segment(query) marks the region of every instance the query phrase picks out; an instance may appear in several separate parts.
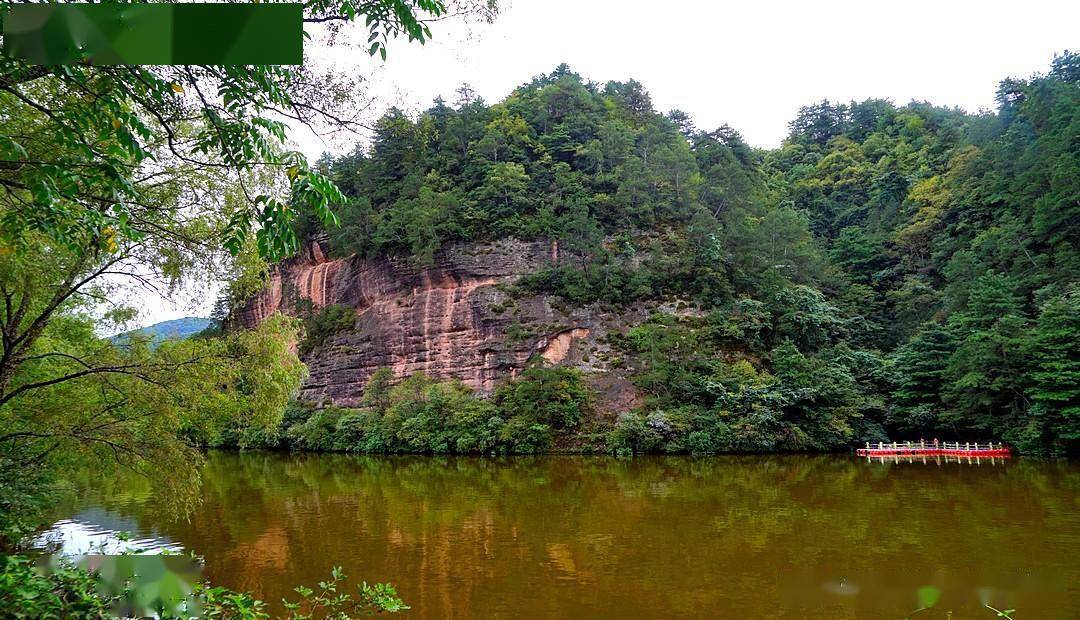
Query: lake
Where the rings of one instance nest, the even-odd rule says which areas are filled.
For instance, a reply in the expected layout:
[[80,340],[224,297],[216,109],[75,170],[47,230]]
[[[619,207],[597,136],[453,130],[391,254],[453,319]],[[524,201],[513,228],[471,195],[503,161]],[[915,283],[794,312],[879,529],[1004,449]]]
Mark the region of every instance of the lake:
[[983,605],[1017,609],[1014,618],[1080,618],[1080,463],[1028,460],[884,462],[841,456],[640,457],[631,459],[564,456],[504,458],[400,457],[216,452],[209,455],[200,507],[186,521],[160,513],[153,492],[142,479],[118,479],[66,506],[50,536],[75,551],[81,543],[109,541],[115,531],[132,532],[141,547],[193,550],[205,557],[205,573],[214,583],[249,591],[268,601],[278,601],[295,587],[327,577],[333,564],[342,566],[353,581],[392,581],[416,618],[522,618],[551,617],[904,618],[920,607],[920,596],[940,599],[918,618],[995,618]]

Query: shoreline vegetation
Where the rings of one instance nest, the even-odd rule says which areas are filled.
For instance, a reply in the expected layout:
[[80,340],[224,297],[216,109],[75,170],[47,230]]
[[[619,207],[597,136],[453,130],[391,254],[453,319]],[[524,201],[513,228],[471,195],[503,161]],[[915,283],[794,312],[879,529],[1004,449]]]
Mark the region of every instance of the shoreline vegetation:
[[[883,438],[853,440],[871,435],[850,431],[823,433],[810,424],[803,428],[788,422],[777,423],[774,436],[765,435],[745,418],[728,411],[689,407],[632,411],[613,416],[598,415],[593,411],[595,399],[582,372],[564,367],[533,366],[518,377],[504,382],[486,399],[457,380],[438,381],[419,372],[397,383],[389,369],[380,369],[369,379],[359,406],[351,408],[290,401],[280,422],[275,427],[234,425],[204,444],[210,448],[382,454],[479,455],[600,454],[622,456],[646,454],[687,454],[691,455],[849,452],[865,441],[887,441]],[[764,402],[778,402],[785,387],[781,384],[757,396]]]

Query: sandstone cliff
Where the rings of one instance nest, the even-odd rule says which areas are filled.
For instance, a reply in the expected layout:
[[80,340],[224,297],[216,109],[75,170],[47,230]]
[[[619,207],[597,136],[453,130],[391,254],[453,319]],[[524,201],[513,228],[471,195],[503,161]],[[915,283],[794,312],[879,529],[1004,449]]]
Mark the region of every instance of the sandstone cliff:
[[570,308],[544,296],[511,297],[507,287],[521,276],[544,268],[558,260],[558,249],[547,243],[506,240],[494,243],[458,245],[437,255],[432,266],[420,269],[403,260],[328,259],[322,247],[314,242],[302,255],[273,267],[267,288],[236,316],[240,323],[249,327],[278,310],[288,314],[296,313],[297,299],[309,300],[316,309],[334,303],[356,309],[354,328],[340,332],[303,357],[311,372],[300,393],[304,400],[346,406],[358,404],[364,384],[375,370],[388,366],[399,378],[418,371],[439,378],[456,378],[482,392],[489,392],[502,379],[513,376],[542,357],[547,363],[571,365],[585,370],[600,393],[604,410],[615,411],[632,405],[635,397],[629,383],[610,368],[612,354],[604,337],[610,329],[618,329],[645,312],[614,313],[598,307]]

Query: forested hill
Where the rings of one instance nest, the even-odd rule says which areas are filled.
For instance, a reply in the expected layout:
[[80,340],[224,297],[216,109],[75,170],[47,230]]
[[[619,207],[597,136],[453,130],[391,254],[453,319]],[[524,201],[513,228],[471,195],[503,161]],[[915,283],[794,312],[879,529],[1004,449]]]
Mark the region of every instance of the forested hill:
[[153,346],[170,339],[184,339],[195,335],[212,326],[214,321],[208,318],[196,317],[185,317],[177,319],[163,321],[144,327],[112,336],[110,340],[117,343],[122,343],[129,340],[133,337],[148,338]]
[[1065,52],[1042,76],[1001,82],[996,111],[977,114],[917,102],[899,107],[887,100],[818,104],[801,109],[780,149],[751,149],[732,127],[703,131],[683,112],[658,113],[640,83],[588,83],[564,65],[518,88],[500,103],[489,105],[463,88],[452,106],[440,100],[415,119],[393,109],[378,122],[372,145],[324,164],[351,199],[340,211],[342,226],[328,231],[332,251],[340,255],[404,255],[423,265],[447,244],[507,237],[557,239],[564,261],[519,283],[521,288],[558,295],[573,303],[631,304],[649,298],[683,298],[703,311],[680,317],[658,315],[622,335],[620,346],[637,361],[635,383],[648,400],[645,409],[619,418],[620,431],[635,450],[680,440],[682,448],[739,449],[834,447],[873,437],[964,436],[1003,439],[1031,451],[1076,451],[1080,432],[1080,55]]

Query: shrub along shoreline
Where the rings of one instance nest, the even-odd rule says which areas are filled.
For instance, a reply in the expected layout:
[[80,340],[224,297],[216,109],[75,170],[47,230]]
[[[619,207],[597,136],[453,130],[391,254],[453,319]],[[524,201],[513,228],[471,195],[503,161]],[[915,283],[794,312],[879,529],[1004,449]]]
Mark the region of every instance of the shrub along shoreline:
[[[793,383],[818,384],[816,389],[827,396],[822,378],[760,372],[744,360],[720,364],[727,376],[714,373],[714,379],[727,381],[718,402],[688,401],[679,393],[648,397],[644,407],[614,416],[595,415],[595,400],[584,374],[572,368],[540,366],[527,368],[518,378],[506,380],[486,399],[456,379],[439,381],[418,372],[395,384],[388,368],[379,370],[369,379],[358,408],[318,407],[311,403],[292,401],[277,426],[235,426],[222,433],[209,447],[231,449],[257,449],[376,454],[445,454],[498,455],[566,453],[627,455],[652,453],[693,454],[841,451],[859,441],[884,440],[883,431],[872,424],[840,424],[829,402],[808,387],[797,389]],[[643,382],[679,382],[675,377],[658,378],[671,368],[653,368]],[[808,413],[798,408],[813,396],[819,407]],[[857,414],[844,410],[845,420],[862,420]],[[809,362],[792,349],[805,366]]]
[[438,381],[418,372],[395,384],[388,368],[376,371],[365,387],[359,408],[317,407],[311,403],[293,402],[289,404],[279,424],[271,427],[235,426],[222,434],[211,447],[251,449],[282,449],[329,452],[444,454],[536,454],[550,451],[558,439],[582,431],[594,400],[580,372],[566,368],[533,367],[525,370],[520,378],[505,382],[488,398],[479,397],[467,386],[456,380]]

